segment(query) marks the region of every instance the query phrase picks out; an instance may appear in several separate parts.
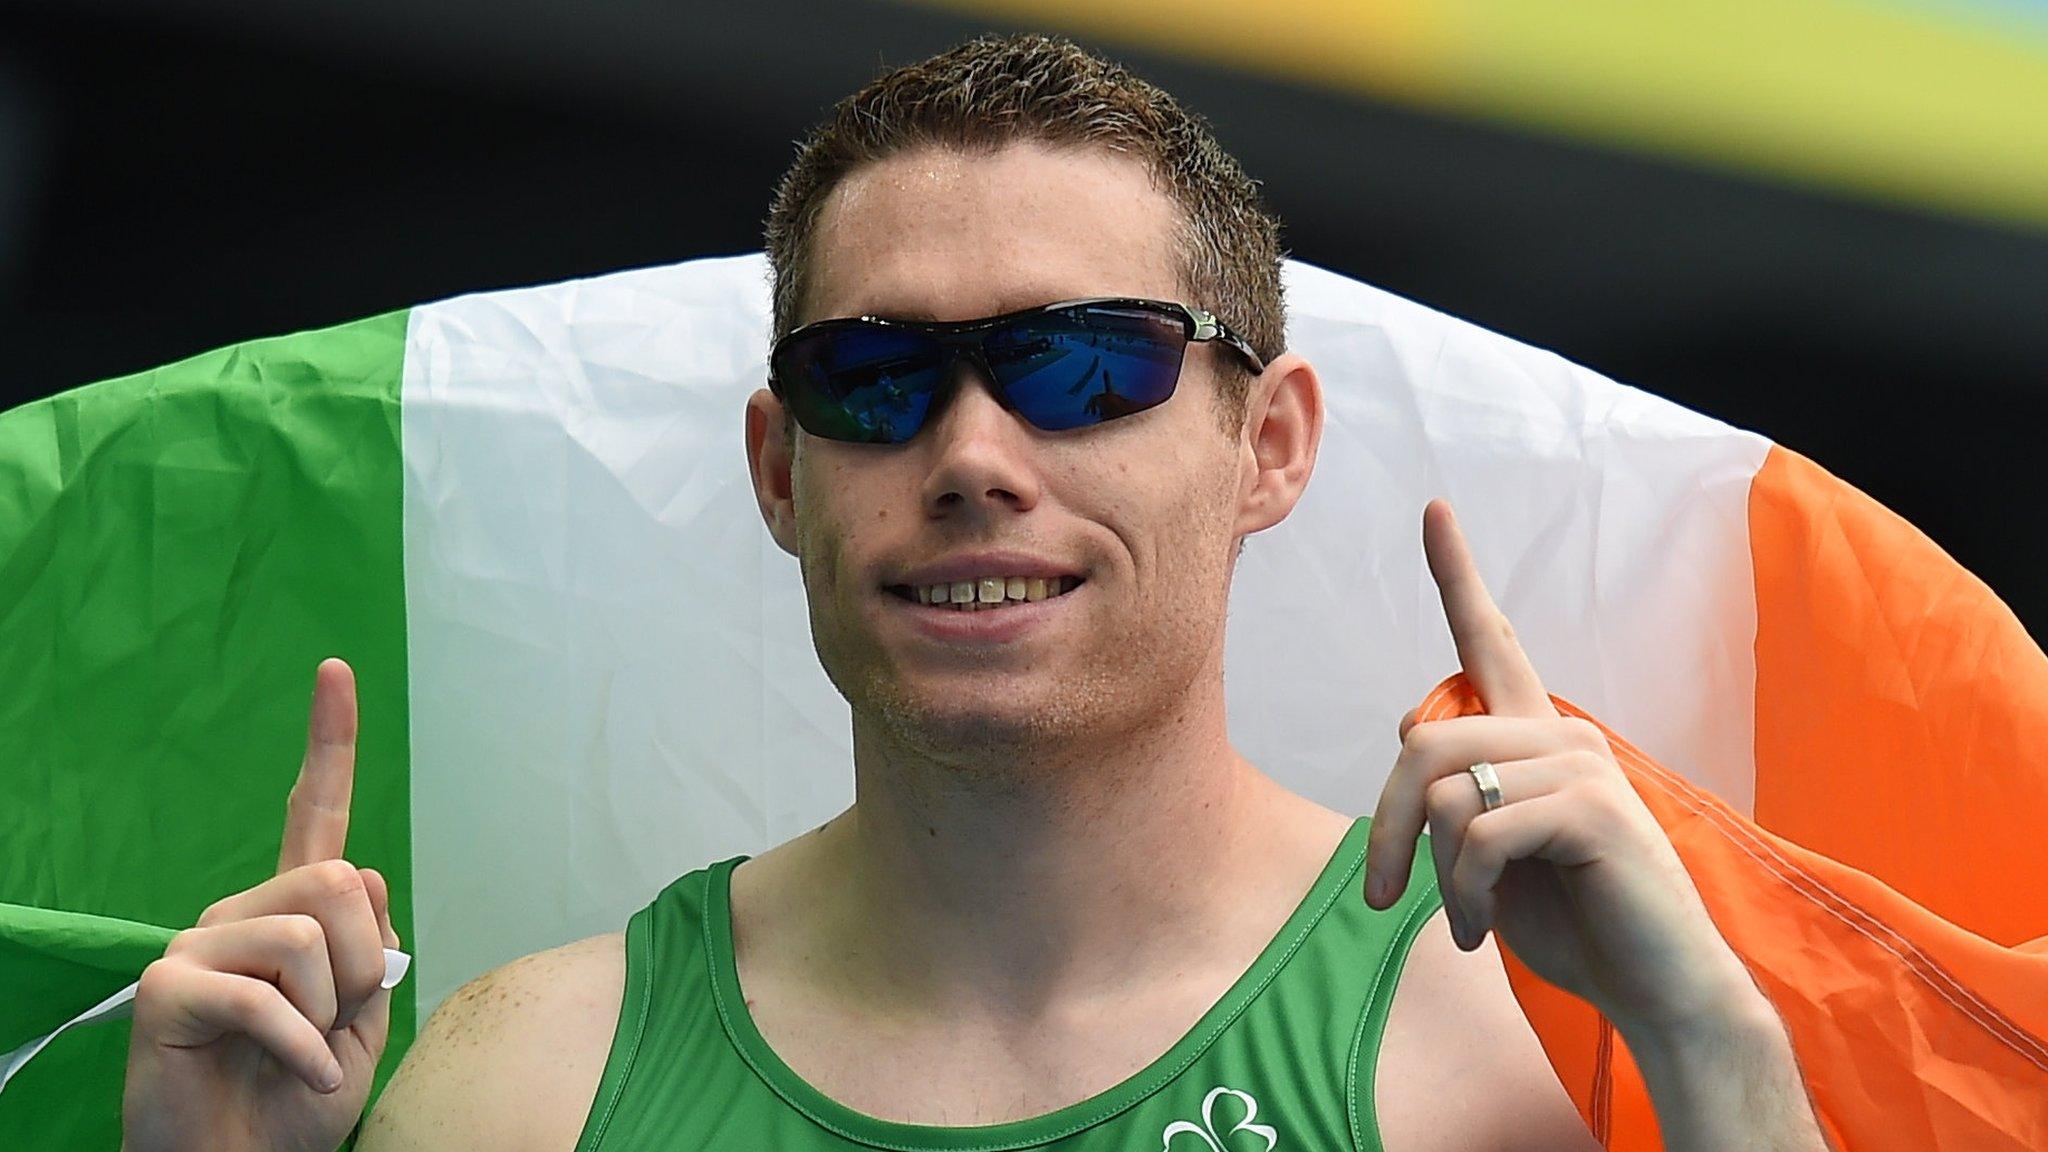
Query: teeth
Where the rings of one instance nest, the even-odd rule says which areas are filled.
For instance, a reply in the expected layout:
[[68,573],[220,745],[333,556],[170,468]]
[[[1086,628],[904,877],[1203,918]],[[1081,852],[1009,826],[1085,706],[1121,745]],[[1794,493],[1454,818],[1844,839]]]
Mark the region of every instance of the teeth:
[[934,605],[951,605],[958,610],[971,611],[999,606],[1010,602],[1037,601],[1060,595],[1079,585],[1076,577],[1031,578],[1019,577],[985,577],[967,581],[958,581],[916,587],[914,593],[919,602]]

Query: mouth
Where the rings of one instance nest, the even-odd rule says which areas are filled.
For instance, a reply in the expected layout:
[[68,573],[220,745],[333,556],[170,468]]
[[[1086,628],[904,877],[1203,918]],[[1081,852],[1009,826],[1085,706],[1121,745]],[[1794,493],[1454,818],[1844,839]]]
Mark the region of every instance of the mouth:
[[988,576],[969,580],[923,585],[887,585],[885,591],[901,600],[944,610],[971,612],[999,610],[1020,604],[1056,599],[1070,593],[1085,582],[1078,576],[1036,577]]

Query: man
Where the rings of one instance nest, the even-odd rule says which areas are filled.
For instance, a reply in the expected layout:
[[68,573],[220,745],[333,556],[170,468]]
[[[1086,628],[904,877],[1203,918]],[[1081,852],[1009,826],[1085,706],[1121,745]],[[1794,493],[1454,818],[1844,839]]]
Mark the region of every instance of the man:
[[[1559,717],[1486,593],[1446,506],[1425,511],[1425,544],[1463,664],[1491,715],[1403,727],[1403,749],[1369,827],[1286,792],[1231,749],[1225,728],[1222,659],[1227,588],[1242,540],[1287,516],[1313,471],[1323,412],[1315,369],[1283,349],[1277,229],[1238,166],[1165,94],[1060,40],[986,39],[885,76],[851,98],[801,151],[768,222],[777,288],[772,387],[749,400],[745,444],[764,521],[802,568],[819,659],[852,708],[856,804],[821,828],[752,860],[683,876],[620,932],[523,959],[472,982],[434,1014],[362,1132],[363,1149],[1154,1148],[1584,1149],[1594,1147],[1519,1014],[1487,938],[1496,929],[1543,976],[1589,999],[1615,1021],[1646,1076],[1670,1147],[1822,1148],[1785,1035],[1592,726]],[[145,974],[138,998],[124,1115],[128,1148],[334,1148],[355,1122],[386,1034],[380,947],[395,945],[382,878],[342,861],[356,719],[351,673],[323,664],[277,878],[218,903]]]

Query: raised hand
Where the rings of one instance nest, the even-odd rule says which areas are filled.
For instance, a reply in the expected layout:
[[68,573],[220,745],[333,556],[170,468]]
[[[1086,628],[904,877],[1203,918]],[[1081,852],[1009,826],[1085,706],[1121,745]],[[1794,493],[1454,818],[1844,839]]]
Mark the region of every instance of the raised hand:
[[[1425,821],[1454,939],[1468,951],[1493,929],[1535,973],[1591,1002],[1627,1033],[1690,1029],[1760,994],[1712,922],[1669,840],[1625,777],[1600,730],[1589,722],[1559,716],[1505,617],[1489,596],[1447,503],[1434,500],[1424,512],[1425,549],[1462,666],[1488,714],[1425,723],[1403,718],[1402,749],[1378,803],[1368,849],[1368,903],[1384,909],[1402,892]],[[1490,809],[1472,765],[1493,764],[1500,802]]]
[[344,861],[354,769],[357,711],[353,673],[343,661],[329,658],[317,668],[305,759],[289,798],[277,876],[208,907],[196,926],[174,937],[164,956],[144,971],[137,994],[123,1105],[124,1150],[138,1152],[336,1149],[360,1115],[388,1035],[389,993],[380,987],[385,971],[383,949],[400,943],[390,922],[388,886],[379,873]]

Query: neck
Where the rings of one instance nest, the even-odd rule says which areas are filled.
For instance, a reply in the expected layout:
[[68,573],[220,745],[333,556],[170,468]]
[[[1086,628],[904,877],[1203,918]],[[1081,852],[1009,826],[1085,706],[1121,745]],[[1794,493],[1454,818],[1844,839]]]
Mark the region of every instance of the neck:
[[1006,750],[994,755],[934,758],[891,738],[877,724],[855,721],[856,804],[828,833],[827,855],[845,878],[849,904],[836,918],[843,941],[870,971],[862,982],[923,1006],[997,1000],[1016,1010],[1092,987],[1110,987],[1183,954],[1187,935],[1201,932],[1220,895],[1262,880],[1255,840],[1290,803],[1303,806],[1236,754],[1225,733],[1220,676],[1212,693],[1192,694],[1185,707],[1115,741]]

